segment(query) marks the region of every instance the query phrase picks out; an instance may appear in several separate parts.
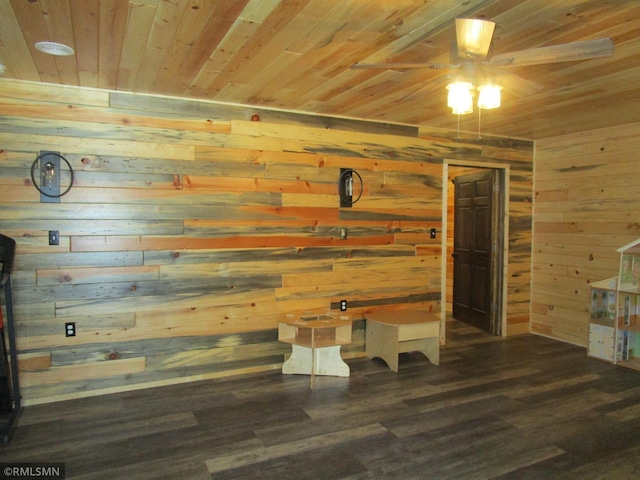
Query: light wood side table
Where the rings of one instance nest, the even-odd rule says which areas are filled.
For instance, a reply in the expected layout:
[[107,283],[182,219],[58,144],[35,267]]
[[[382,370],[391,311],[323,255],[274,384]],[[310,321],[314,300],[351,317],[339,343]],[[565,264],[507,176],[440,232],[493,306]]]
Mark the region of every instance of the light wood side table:
[[323,312],[300,312],[286,314],[280,319],[278,331],[278,340],[292,345],[291,356],[283,363],[282,374],[303,374],[310,375],[310,387],[313,388],[315,375],[322,375],[346,377],[350,375],[350,368],[342,359],[340,353],[340,346],[352,343],[352,321],[351,316],[343,313]]
[[366,325],[366,357],[371,358],[377,357],[384,360],[393,372],[398,372],[399,354],[414,351],[422,352],[434,365],[439,365],[440,329],[441,319],[435,314],[419,310],[399,310],[391,311],[365,313]]

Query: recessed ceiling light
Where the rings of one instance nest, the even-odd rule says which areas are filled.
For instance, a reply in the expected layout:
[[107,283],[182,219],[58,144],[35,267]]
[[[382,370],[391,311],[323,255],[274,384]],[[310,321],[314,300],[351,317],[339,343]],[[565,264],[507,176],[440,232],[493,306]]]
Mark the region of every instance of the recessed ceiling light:
[[46,42],[39,42],[35,44],[36,49],[42,52],[53,55],[58,56],[69,56],[75,54],[74,49],[66,45],[58,43],[44,41]]

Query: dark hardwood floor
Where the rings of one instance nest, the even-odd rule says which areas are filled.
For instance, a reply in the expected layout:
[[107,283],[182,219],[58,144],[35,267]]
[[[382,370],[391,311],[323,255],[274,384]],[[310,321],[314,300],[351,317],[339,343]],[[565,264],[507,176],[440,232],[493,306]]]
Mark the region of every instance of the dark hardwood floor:
[[283,376],[279,372],[207,381],[28,407],[24,410],[11,443],[0,446],[0,462],[65,462],[67,479],[351,479],[615,479],[640,479],[640,373],[587,358],[585,349],[537,336],[523,336],[504,339],[487,335],[454,320],[448,323],[447,345],[441,349],[441,365],[437,368],[418,353],[402,354],[399,374],[391,372],[382,361],[362,358],[348,361],[352,371],[350,378],[317,377],[313,391],[306,376]]

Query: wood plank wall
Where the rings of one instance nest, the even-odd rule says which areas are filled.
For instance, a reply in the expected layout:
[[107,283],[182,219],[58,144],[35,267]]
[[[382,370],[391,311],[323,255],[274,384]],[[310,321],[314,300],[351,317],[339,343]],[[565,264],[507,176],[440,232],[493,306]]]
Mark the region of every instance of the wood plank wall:
[[630,124],[625,126],[597,130],[537,141],[535,159],[535,192],[531,327],[534,332],[587,347],[590,300],[588,283],[616,276],[620,259],[616,249],[640,237],[640,196],[640,163],[637,155],[640,150],[640,124]]
[[[442,175],[444,158],[510,164],[514,189],[510,196],[510,236],[509,323],[517,326],[528,320],[529,263],[531,246],[532,142],[488,137],[459,139],[454,134],[420,128],[327,118],[178,99],[0,80],[0,231],[18,242],[15,282],[21,381],[25,403],[36,403],[193,380],[280,368],[288,347],[277,342],[277,320],[283,312],[312,308],[337,309],[339,300],[347,298],[354,320],[354,344],[345,349],[345,357],[364,354],[364,311],[422,306],[438,312],[441,299],[441,239],[429,239],[430,228],[442,229]],[[40,150],[60,151],[76,171],[74,186],[58,203],[40,204],[38,191],[31,185],[30,168]],[[356,168],[365,183],[363,198],[352,208],[338,208],[337,181],[341,167]],[[60,231],[60,246],[48,246],[48,230]],[[76,322],[78,336],[66,338],[64,323]],[[348,229],[348,239],[340,240],[339,229]]]

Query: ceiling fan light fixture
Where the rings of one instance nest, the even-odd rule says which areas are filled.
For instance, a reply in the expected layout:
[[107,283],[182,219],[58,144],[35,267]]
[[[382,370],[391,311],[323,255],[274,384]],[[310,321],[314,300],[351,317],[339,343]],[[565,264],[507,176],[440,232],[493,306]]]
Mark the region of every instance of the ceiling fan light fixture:
[[486,84],[478,86],[479,95],[478,98],[478,107],[484,109],[492,109],[497,108],[501,106],[501,92],[502,86],[495,84]]
[[462,58],[484,59],[487,55],[490,47],[493,34],[496,25],[494,22],[480,19],[456,19],[456,36],[459,53]]
[[54,42],[42,41],[44,42],[38,42],[35,44],[35,48],[40,51],[44,53],[56,56],[69,56],[74,55],[75,52],[74,49],[66,45]]
[[458,82],[453,82],[447,85],[448,93],[448,101],[447,105],[451,108],[453,113],[459,115],[473,113],[473,85],[469,82],[460,81]]

